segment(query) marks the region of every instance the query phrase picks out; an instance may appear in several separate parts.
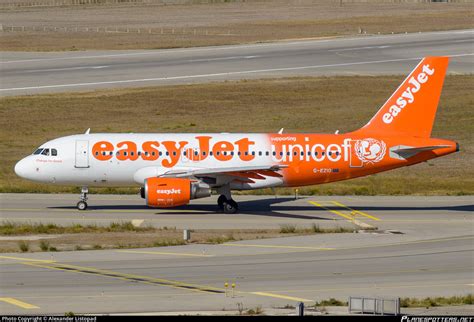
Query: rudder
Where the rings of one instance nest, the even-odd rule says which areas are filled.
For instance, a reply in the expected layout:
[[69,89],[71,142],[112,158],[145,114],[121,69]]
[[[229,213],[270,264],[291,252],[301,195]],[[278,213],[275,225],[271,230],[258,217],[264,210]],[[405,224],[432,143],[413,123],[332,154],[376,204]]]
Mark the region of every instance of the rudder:
[[418,137],[430,137],[443,84],[449,60],[449,57],[425,57],[415,68],[369,122],[357,132],[377,133],[391,135],[402,135]]

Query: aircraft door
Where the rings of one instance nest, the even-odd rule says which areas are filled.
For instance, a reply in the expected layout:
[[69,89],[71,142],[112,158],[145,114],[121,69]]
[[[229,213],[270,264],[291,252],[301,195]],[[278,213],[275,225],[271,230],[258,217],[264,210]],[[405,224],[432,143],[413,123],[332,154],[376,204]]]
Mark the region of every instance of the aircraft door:
[[359,168],[363,167],[363,163],[361,159],[358,156],[358,154],[356,150],[359,145],[361,145],[357,143],[360,143],[360,140],[351,140],[350,143],[351,147],[350,151],[350,167],[353,168]]
[[75,167],[78,168],[89,168],[89,141],[85,140],[78,140],[76,141],[75,152]]

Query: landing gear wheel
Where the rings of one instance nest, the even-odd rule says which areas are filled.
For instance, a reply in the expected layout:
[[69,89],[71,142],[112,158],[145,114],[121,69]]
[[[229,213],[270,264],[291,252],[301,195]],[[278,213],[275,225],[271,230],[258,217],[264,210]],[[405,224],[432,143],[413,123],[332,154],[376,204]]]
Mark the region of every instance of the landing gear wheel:
[[80,210],[86,210],[88,206],[86,202],[84,201],[79,201],[77,204],[77,209]]
[[227,199],[224,195],[220,195],[220,197],[219,197],[217,202],[218,204],[219,209],[222,210],[224,209],[224,204],[227,200]]
[[223,207],[224,213],[228,214],[232,214],[236,213],[238,209],[238,205],[234,200],[230,199],[231,200],[227,200],[223,203]]

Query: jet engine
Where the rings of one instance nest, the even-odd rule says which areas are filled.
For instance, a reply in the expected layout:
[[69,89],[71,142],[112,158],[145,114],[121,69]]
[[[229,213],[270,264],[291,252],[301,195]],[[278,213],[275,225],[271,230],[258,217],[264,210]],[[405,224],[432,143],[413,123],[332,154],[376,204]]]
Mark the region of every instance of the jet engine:
[[178,178],[159,178],[153,177],[151,178],[145,179],[144,185],[141,189],[141,195],[146,201],[147,206],[152,207],[167,208],[179,206],[188,204],[190,200],[207,197],[211,195],[211,189],[207,184],[193,180]]

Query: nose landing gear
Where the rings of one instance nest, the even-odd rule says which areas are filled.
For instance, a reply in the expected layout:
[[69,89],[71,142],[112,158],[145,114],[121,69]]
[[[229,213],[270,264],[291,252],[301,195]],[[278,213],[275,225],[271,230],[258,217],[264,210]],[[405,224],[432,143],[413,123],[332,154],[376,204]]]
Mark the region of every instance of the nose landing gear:
[[88,206],[87,202],[88,198],[87,196],[88,192],[88,187],[82,187],[81,192],[80,200],[77,204],[77,209],[80,210],[86,210]]

